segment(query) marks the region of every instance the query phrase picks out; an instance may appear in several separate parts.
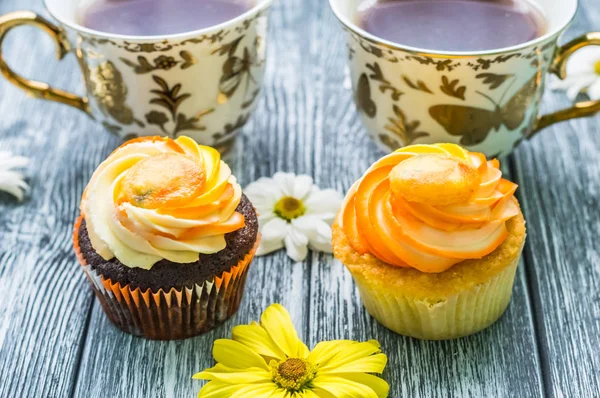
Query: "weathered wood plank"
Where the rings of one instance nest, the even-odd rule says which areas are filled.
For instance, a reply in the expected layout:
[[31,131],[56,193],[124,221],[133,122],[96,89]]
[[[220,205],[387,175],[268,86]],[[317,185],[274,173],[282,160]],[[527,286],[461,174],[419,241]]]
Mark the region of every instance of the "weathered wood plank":
[[[600,259],[596,238],[600,233],[600,140],[599,117],[582,119],[553,126],[519,148],[515,156],[515,167],[520,188],[520,199],[527,215],[529,243],[525,251],[527,277],[531,286],[543,373],[546,395],[560,397],[596,397],[600,395],[600,360],[598,348],[600,343]],[[564,38],[570,39],[594,28],[600,29],[600,10],[596,1],[582,1],[577,17]],[[570,106],[563,93],[546,93],[542,113]]]
[[[115,329],[106,318],[99,305],[95,301],[74,397],[104,398],[108,394],[117,397],[194,397],[203,383],[190,378],[194,373],[213,365],[212,344],[216,338],[230,337],[232,326],[258,319],[265,308],[276,301],[284,304],[291,314],[295,324],[300,331],[306,330],[307,311],[306,300],[309,295],[309,264],[295,264],[281,252],[267,257],[255,259],[247,281],[244,299],[238,313],[224,325],[202,336],[182,341],[170,342],[155,342],[129,336]],[[298,79],[304,66],[300,49],[272,35],[267,66],[265,89],[252,119],[244,129],[244,136],[226,159],[243,186],[261,176],[269,176],[279,170],[305,170],[310,172],[311,148],[305,126],[309,120],[304,113],[310,104]],[[275,3],[271,21],[274,30],[284,32],[289,41],[299,39],[290,29],[289,25],[296,16],[287,5]],[[295,10],[302,9],[301,2],[297,2]]]
[[[397,336],[375,322],[365,313],[349,273],[329,255],[313,254],[305,264],[294,264],[281,253],[256,260],[249,276],[245,298],[239,312],[221,328],[198,338],[175,342],[154,342],[128,336],[113,328],[94,299],[71,251],[70,232],[80,195],[94,168],[119,142],[77,112],[61,106],[30,100],[0,79],[0,147],[34,157],[27,173],[32,177],[32,199],[19,207],[6,195],[0,195],[0,286],[6,297],[0,303],[0,369],[5,377],[0,386],[0,396],[87,397],[193,397],[202,383],[191,380],[191,374],[212,364],[211,347],[215,338],[229,336],[232,325],[256,319],[267,304],[283,302],[310,347],[323,339],[379,339],[390,359],[386,376],[392,387],[391,396],[544,396],[596,396],[600,388],[600,364],[597,353],[600,340],[599,259],[593,238],[600,232],[598,204],[600,172],[598,119],[559,125],[520,148],[511,164],[520,185],[520,197],[528,219],[529,234],[525,260],[520,266],[511,305],[501,321],[478,335],[451,342],[423,342]],[[358,120],[349,91],[343,88],[346,48],[342,32],[324,0],[285,0],[274,5],[264,94],[243,136],[228,160],[243,185],[279,170],[312,174],[319,185],[346,190],[381,153],[376,150]],[[62,87],[76,90],[78,73],[73,58],[62,65],[49,61],[54,51],[52,42],[26,28],[8,39],[8,59],[26,75],[47,79]],[[582,9],[567,37],[581,33],[600,17],[595,0],[582,0]],[[39,0],[0,2],[0,14],[19,8],[42,9]],[[547,94],[544,110],[568,105],[559,94]]]
[[[25,174],[29,177],[32,188],[30,199],[19,205],[7,194],[0,194],[0,289],[2,296],[0,303],[0,371],[3,376],[0,385],[0,397],[67,397],[71,395],[77,370],[92,297],[84,277],[74,263],[70,236],[79,198],[92,166],[102,158],[115,145],[115,141],[99,129],[91,125],[86,116],[77,111],[62,106],[29,99],[19,90],[0,78],[0,150],[9,150],[32,158],[32,162]],[[42,32],[24,28],[10,34],[5,47],[7,60],[25,75],[46,80],[65,88],[75,90],[82,84],[76,75],[64,71],[75,71],[76,63],[73,57],[60,64],[55,59],[54,45]],[[0,14],[23,7],[41,11],[40,1],[0,1]],[[86,152],[86,145],[94,137],[94,151]]]

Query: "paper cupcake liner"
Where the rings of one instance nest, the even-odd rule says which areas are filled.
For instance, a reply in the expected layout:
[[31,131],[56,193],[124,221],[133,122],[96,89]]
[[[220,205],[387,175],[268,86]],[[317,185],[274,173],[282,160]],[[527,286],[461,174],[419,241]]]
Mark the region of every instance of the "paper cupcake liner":
[[168,292],[162,289],[157,292],[135,288],[127,284],[116,283],[104,277],[87,264],[79,246],[78,232],[83,217],[79,217],[76,223],[73,239],[76,253],[83,270],[90,281],[94,292],[104,311],[112,323],[125,332],[150,339],[161,340],[185,339],[207,332],[223,322],[236,312],[241,301],[250,264],[260,241],[259,236],[254,247],[239,263],[212,280],[189,287],[173,288]]
[[367,281],[359,274],[353,275],[365,307],[370,314],[379,322],[396,333],[425,340],[441,340],[458,338],[478,332],[494,323],[505,311],[510,301],[514,279],[519,259],[517,258],[501,272],[487,282],[473,287],[457,294],[450,296],[439,302],[424,301],[405,295],[400,291],[392,291],[380,289]]

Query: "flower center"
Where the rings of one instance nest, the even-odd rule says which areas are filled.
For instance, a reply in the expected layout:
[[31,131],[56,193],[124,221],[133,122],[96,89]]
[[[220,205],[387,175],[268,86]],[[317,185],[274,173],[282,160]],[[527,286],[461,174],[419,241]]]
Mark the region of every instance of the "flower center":
[[276,215],[288,221],[290,221],[301,216],[305,214],[306,209],[302,201],[293,197],[289,196],[284,196],[275,204],[274,211]]
[[599,60],[595,63],[594,70],[596,74],[600,75],[600,60]]
[[289,358],[278,363],[274,361],[270,364],[273,377],[273,381],[281,387],[289,391],[296,391],[300,390],[308,383],[314,379],[316,372],[316,368],[309,362],[299,358]]

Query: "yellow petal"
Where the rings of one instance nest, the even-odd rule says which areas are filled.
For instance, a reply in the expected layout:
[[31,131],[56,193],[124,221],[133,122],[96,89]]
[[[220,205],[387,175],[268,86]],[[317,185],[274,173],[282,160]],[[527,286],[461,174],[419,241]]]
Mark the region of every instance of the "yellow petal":
[[213,380],[210,378],[206,378],[201,376],[201,372],[209,372],[213,373],[217,372],[222,373],[233,373],[238,372],[241,370],[238,368],[232,368],[222,364],[218,363],[214,366],[215,367],[205,369],[204,371],[194,374],[192,377],[194,379]]
[[[380,347],[377,341],[372,340],[365,342],[354,342],[351,344],[345,344],[333,355],[329,357],[329,360],[323,361],[318,357],[312,358],[314,363],[318,363],[319,369],[321,371],[333,370],[338,371],[341,366],[351,364],[358,360],[368,358],[371,356],[379,358],[380,361],[382,358],[372,354],[380,353]],[[383,354],[383,362],[382,366],[385,367],[386,359],[385,355]],[[370,370],[356,370],[360,372],[374,372]],[[381,373],[381,371],[376,373]]]
[[323,391],[327,391],[336,398],[353,398],[357,397],[364,398],[379,398],[375,392],[369,386],[340,377],[332,376],[317,376],[312,382],[314,392],[318,394]]
[[338,397],[325,390],[321,388],[312,388],[311,390],[317,397],[322,398],[338,398]]
[[311,352],[308,358],[309,361],[320,366],[327,366],[330,360],[347,347],[357,342],[350,340],[334,340],[332,341],[327,341],[319,342],[314,348]]
[[[306,398],[320,398],[324,397],[316,394],[316,393],[309,389],[307,389],[303,391],[299,397]],[[329,398],[330,397],[329,395],[325,398]],[[334,396],[333,398],[335,398]]]
[[253,384],[233,384],[223,383],[215,381],[211,381],[204,386],[198,394],[198,398],[231,398],[238,397],[236,398],[259,397],[271,397],[274,392],[281,390],[272,382],[267,383]]
[[277,345],[269,335],[266,330],[256,323],[248,325],[240,325],[233,328],[232,335],[233,340],[237,341],[245,345],[260,355],[280,360],[285,359],[285,354]]
[[229,397],[233,398],[247,398],[270,397],[280,388],[272,382],[267,383],[255,384],[239,386],[237,390]]
[[194,375],[193,378],[199,379],[214,380],[221,381],[225,383],[236,384],[244,384],[257,383],[271,381],[272,377],[270,372],[260,368],[255,367],[247,368],[242,370],[227,368],[222,365],[220,366],[226,369],[222,370],[219,365],[201,372]]
[[289,357],[293,357],[306,358],[309,353],[308,349],[304,343],[299,340],[296,330],[286,309],[281,304],[272,304],[264,311],[261,317],[261,325],[281,350]]
[[382,373],[387,363],[387,356],[382,353],[369,356],[354,360],[354,361],[333,367],[328,367],[324,369],[319,368],[319,372],[323,374],[352,373],[360,372],[375,373]]
[[243,344],[233,340],[227,339],[219,339],[214,341],[213,351],[213,355],[216,361],[226,366],[233,368],[242,369],[252,367],[257,367],[265,370],[269,370],[266,361],[258,354]]
[[[288,392],[288,391],[282,388],[278,388],[266,397],[271,398],[291,398],[291,397]],[[297,398],[293,396],[291,396],[294,398]]]
[[[278,395],[275,397],[280,398],[311,398],[315,397],[319,398],[319,396],[315,394],[311,391],[306,389],[301,391],[289,391],[282,389],[284,395]],[[270,397],[268,398],[272,398],[274,397]]]
[[229,398],[239,387],[235,385],[228,384],[215,381],[210,381],[202,387],[198,394],[198,398]]
[[387,382],[383,379],[374,375],[363,373],[348,373],[346,374],[336,374],[336,376],[341,377],[365,385],[369,387],[376,393],[378,397],[387,397],[389,393],[389,386]]

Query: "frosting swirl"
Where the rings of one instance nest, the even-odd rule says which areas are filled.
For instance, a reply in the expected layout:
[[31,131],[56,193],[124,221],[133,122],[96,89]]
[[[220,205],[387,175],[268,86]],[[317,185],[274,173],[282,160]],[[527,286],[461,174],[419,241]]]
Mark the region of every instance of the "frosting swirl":
[[382,158],[370,167],[361,179],[352,186],[347,195],[337,220],[353,248],[361,254],[370,253],[386,263],[401,267],[413,267],[423,272],[439,273],[466,259],[480,258],[494,251],[507,237],[506,221],[519,214],[519,207],[514,195],[517,185],[502,178],[499,162],[495,159],[488,162],[482,153],[469,152],[457,145],[451,144],[415,145],[402,148]]
[[225,234],[243,228],[245,224],[244,216],[236,211],[242,195],[241,189],[230,169],[220,158],[219,152],[213,148],[199,145],[190,138],[182,136],[174,140],[162,137],[145,137],[128,141],[112,153],[95,171],[82,197],[81,211],[85,218],[88,232],[93,247],[106,261],[115,257],[126,266],[149,269],[157,262],[163,259],[178,263],[189,263],[197,261],[201,253],[206,254],[216,253],[226,247]]

